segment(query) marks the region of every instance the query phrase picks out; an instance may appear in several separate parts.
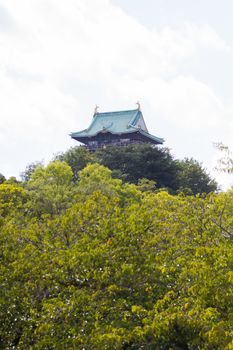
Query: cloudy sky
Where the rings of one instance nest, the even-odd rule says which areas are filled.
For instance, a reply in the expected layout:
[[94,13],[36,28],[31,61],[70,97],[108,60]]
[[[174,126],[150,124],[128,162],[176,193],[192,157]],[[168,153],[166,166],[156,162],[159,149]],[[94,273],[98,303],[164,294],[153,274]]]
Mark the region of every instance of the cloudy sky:
[[165,144],[176,158],[193,157],[202,163],[214,175],[225,189],[231,182],[231,178],[212,172],[219,156],[212,143],[221,141],[233,148],[233,23],[232,19],[233,7],[232,0],[119,0],[0,0],[0,170],[6,177],[19,175],[29,163],[43,160],[47,162],[55,154],[66,150],[77,143],[69,138],[69,133],[86,128],[91,120],[95,104],[100,105],[100,111],[110,111],[136,108],[135,101],[140,100],[143,114],[150,132],[166,140]]

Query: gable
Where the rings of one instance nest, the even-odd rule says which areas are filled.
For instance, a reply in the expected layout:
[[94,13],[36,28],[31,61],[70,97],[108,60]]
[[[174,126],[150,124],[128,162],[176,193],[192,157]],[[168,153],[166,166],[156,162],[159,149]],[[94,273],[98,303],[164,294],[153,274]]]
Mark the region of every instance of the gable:
[[148,132],[148,130],[145,123],[143,116],[141,115],[138,121],[135,126],[136,127],[146,132]]

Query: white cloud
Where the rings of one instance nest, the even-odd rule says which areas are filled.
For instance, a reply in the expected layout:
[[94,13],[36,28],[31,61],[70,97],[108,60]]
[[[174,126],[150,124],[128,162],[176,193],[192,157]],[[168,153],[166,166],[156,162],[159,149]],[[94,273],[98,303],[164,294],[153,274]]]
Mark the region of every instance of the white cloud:
[[186,36],[198,45],[203,46],[201,47],[219,50],[228,51],[231,49],[229,45],[207,24],[201,25],[203,26],[198,26],[192,23],[186,23],[185,29],[186,35]]
[[[190,136],[195,138],[200,130],[220,130],[222,125],[228,129],[227,108],[207,83],[201,81],[193,76],[183,76],[179,69],[184,61],[193,59],[200,50],[208,50],[229,51],[229,47],[212,28],[206,25],[200,26],[188,23],[180,31],[167,27],[160,30],[149,30],[107,0],[69,0],[65,2],[61,0],[0,0],[0,20],[2,12],[7,14],[4,28],[0,27],[0,92],[1,96],[0,113],[0,143],[1,171],[7,175],[16,174],[29,163],[43,158],[47,160],[57,151],[64,150],[70,145],[76,144],[69,140],[68,133],[86,127],[90,120],[93,106],[97,103],[104,109],[134,108],[134,103],[137,99],[141,100],[146,112],[145,117],[153,133],[160,127],[161,131],[167,132],[163,127],[163,123],[173,129],[172,139],[171,134],[163,135],[175,150],[181,148],[181,136],[184,131]],[[186,151],[191,155],[194,150],[191,141]],[[152,116],[156,114],[156,121]]]

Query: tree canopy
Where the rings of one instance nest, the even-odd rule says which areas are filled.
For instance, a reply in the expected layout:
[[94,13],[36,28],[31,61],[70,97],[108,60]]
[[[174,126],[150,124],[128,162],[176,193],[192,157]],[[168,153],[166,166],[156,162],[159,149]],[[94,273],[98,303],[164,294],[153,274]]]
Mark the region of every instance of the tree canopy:
[[3,174],[0,173],[0,184],[1,184],[6,180]]
[[64,153],[57,156],[56,159],[67,162],[72,168],[74,180],[78,180],[78,172],[82,169],[89,163],[97,162],[112,170],[113,177],[119,178],[127,182],[136,184],[143,179],[154,181],[157,188],[166,188],[172,193],[183,191],[190,194],[207,193],[217,190],[217,183],[210,176],[201,164],[192,158],[190,159],[179,160],[175,159],[167,148],[159,147],[155,147],[145,144],[137,144],[124,147],[108,147],[104,149],[100,149],[94,153],[90,153],[87,149],[78,146],[71,149]]
[[179,191],[186,191],[189,193],[190,190],[192,194],[215,192],[218,187],[216,181],[211,178],[206,171],[202,166],[202,165],[192,158],[190,159],[186,158],[183,160],[177,160],[176,162],[178,169],[178,173],[177,177],[178,187]]
[[[181,350],[217,349],[228,350],[233,349],[233,222],[232,218],[233,202],[233,191],[203,195],[170,194],[165,190],[154,189],[155,183],[153,179],[142,180],[137,184],[136,178],[130,183],[113,177],[114,171],[94,161],[92,153],[86,166],[79,169],[77,164],[75,175],[67,163],[56,160],[47,166],[37,166],[23,183],[0,183],[0,349],[37,350],[85,349],[106,350],[142,349]],[[192,160],[189,166],[195,166]],[[128,149],[125,156],[129,156]]]

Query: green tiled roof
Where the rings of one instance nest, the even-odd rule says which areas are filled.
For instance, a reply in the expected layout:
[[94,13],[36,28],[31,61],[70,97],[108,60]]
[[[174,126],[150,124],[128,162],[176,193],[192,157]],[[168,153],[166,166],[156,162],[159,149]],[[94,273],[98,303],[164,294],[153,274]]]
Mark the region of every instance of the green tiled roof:
[[134,110],[120,111],[114,112],[96,113],[93,117],[92,121],[90,125],[87,129],[77,132],[71,133],[71,138],[79,139],[96,136],[99,133],[104,133],[108,132],[114,134],[126,134],[135,132],[139,132],[142,134],[159,143],[163,143],[164,140],[149,134],[144,121],[141,111],[138,109]]
[[128,132],[135,131],[135,128],[133,127],[140,116],[140,111],[136,110],[132,110],[128,111],[110,112],[102,113],[98,113],[94,115],[91,125],[86,129],[82,131],[70,134],[72,137],[83,136],[83,137],[94,136],[100,132],[104,130],[108,131],[115,134]]

